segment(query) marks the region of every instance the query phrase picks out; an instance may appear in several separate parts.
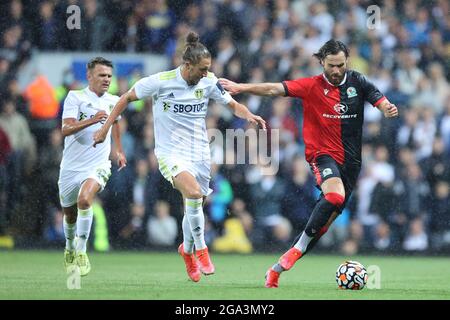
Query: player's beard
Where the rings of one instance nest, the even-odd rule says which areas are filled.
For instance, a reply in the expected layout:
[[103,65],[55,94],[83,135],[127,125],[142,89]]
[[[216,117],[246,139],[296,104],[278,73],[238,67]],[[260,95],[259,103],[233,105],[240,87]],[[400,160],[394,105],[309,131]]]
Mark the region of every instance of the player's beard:
[[191,84],[192,85],[196,85],[200,82],[201,78],[195,77],[197,78],[192,79]]
[[336,74],[331,74],[333,73],[324,71],[326,77],[330,83],[336,86],[340,84],[344,78],[345,74],[345,71],[341,74],[340,75]]

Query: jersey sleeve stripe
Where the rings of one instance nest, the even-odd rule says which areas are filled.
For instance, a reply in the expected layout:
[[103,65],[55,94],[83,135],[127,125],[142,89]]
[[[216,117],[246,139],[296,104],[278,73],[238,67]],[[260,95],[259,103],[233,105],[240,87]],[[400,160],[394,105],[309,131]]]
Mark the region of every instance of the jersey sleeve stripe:
[[379,107],[377,106],[387,98],[384,96],[382,97],[376,101],[373,105],[376,107]]
[[173,71],[164,72],[159,75],[159,79],[162,80],[170,80],[176,78],[176,70],[171,70]]
[[282,81],[282,84],[284,88],[285,92],[284,96],[288,96],[289,95],[288,88],[285,82],[286,81]]

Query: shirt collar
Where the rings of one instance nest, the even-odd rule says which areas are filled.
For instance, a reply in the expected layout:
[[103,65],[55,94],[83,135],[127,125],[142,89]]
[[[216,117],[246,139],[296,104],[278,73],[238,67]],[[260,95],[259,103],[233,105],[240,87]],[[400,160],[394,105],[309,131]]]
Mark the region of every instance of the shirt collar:
[[88,85],[85,89],[85,90],[89,96],[97,98],[101,98],[105,96],[106,92],[101,96],[99,97],[96,93],[91,90],[90,89]]
[[[346,81],[347,77],[347,73],[346,71],[343,79],[337,86],[338,86],[339,86],[343,85]],[[326,82],[333,86],[336,86],[336,85],[333,84],[329,82],[327,78],[324,73],[322,75]]]

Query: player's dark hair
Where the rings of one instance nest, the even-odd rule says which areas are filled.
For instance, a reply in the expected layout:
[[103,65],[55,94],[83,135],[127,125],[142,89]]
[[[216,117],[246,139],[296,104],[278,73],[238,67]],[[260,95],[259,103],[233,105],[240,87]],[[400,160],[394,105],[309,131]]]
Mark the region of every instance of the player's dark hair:
[[183,59],[185,62],[189,62],[193,64],[197,64],[204,58],[211,58],[211,55],[207,48],[201,43],[199,41],[199,35],[196,33],[191,31],[187,36],[186,41],[186,45],[185,50],[183,54]]
[[344,52],[346,58],[350,57],[349,56],[349,52],[348,49],[344,43],[338,40],[331,39],[325,43],[319,50],[318,52],[313,54],[319,61],[324,61],[325,57],[331,54],[333,55],[337,54],[342,51],[343,52]]
[[104,65],[113,68],[113,66],[112,62],[102,57],[95,57],[88,62],[87,65],[88,70],[93,70],[97,64]]

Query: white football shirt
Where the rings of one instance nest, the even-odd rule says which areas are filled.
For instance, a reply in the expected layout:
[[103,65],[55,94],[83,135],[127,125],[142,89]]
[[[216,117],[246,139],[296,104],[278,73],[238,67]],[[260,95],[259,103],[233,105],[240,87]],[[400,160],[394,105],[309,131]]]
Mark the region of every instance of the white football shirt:
[[208,71],[208,77],[203,77],[197,85],[188,85],[181,75],[181,67],[176,69],[151,75],[140,80],[133,86],[138,100],[147,97],[153,97],[153,108],[155,139],[155,156],[160,157],[175,157],[179,159],[191,161],[210,161],[210,152],[205,120],[209,99],[211,98],[222,104],[228,104],[233,98],[222,88],[214,74]]
[[[104,142],[93,147],[93,134],[102,127],[102,123],[98,122],[74,134],[65,137],[64,144],[63,157],[60,166],[61,170],[78,171],[84,171],[92,169],[108,161],[111,150],[111,129],[110,129]],[[93,117],[99,111],[103,110],[109,115],[111,111],[120,98],[117,96],[106,93],[99,97],[87,87],[81,90],[70,90],[64,102],[62,119],[74,118],[78,121]]]

